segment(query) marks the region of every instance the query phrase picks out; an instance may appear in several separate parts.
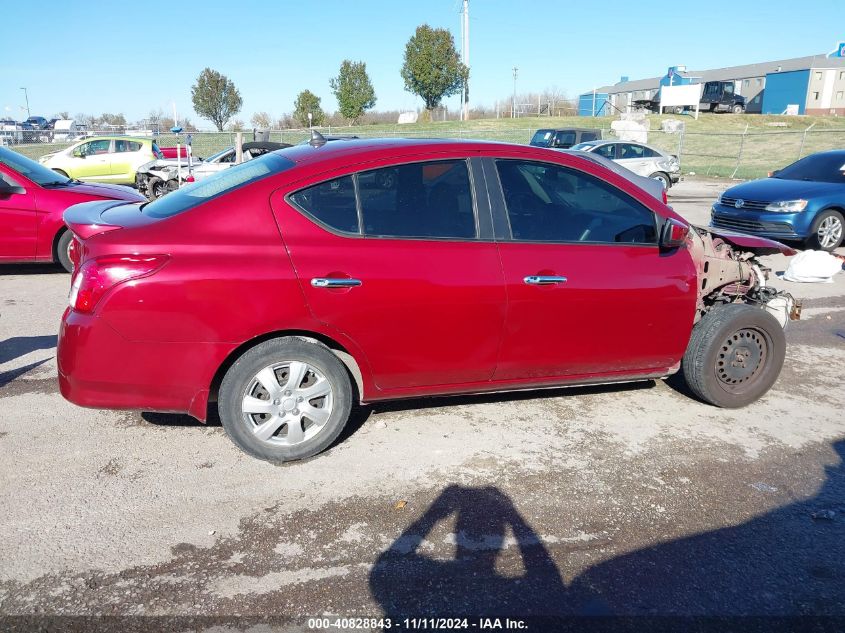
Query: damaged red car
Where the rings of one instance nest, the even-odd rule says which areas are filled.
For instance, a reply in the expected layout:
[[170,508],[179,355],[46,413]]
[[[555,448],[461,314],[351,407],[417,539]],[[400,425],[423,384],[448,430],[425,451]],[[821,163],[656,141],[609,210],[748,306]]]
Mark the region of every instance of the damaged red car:
[[61,394],[80,406],[186,412],[203,421],[215,408],[230,438],[249,455],[276,462],[307,458],[329,447],[339,436],[354,406],[379,400],[663,378],[682,369],[691,391],[708,404],[739,408],[761,397],[777,379],[785,356],[784,324],[795,311],[791,298],[771,288],[757,255],[791,250],[773,241],[692,227],[663,203],[614,172],[575,155],[509,144],[439,140],[365,140],[326,144],[316,133],[310,144],[272,152],[143,205],[114,201],[77,204],[64,214],[74,236],[76,265],[59,339],[58,363]]

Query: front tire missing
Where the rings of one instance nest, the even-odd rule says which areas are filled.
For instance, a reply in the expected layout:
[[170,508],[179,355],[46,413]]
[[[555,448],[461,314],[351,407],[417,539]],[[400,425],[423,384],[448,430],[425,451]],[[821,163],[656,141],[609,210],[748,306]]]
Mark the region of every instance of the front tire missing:
[[353,392],[348,372],[342,362],[325,346],[295,338],[285,337],[262,342],[244,353],[227,371],[220,386],[218,408],[222,425],[233,442],[246,453],[263,460],[278,463],[311,457],[328,448],[343,430],[351,411]]
[[733,304],[712,309],[695,325],[682,362],[683,373],[688,386],[696,396],[713,405],[726,408],[739,408],[754,402],[767,392],[777,379],[784,361],[786,345],[784,332],[775,318],[763,309],[743,304]]

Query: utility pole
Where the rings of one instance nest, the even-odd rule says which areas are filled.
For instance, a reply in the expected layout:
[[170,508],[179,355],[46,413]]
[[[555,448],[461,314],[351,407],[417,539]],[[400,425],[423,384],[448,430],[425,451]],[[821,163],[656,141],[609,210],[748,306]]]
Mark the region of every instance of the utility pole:
[[516,118],[516,82],[518,74],[518,69],[515,65],[512,70],[513,72],[513,87],[512,110],[512,118]]
[[24,87],[19,88],[24,91],[25,95],[26,105],[26,107],[28,118],[31,117],[30,107],[29,106],[27,89]]
[[[469,58],[469,10],[468,8],[469,0],[463,0],[462,11],[462,62],[468,71],[470,65]],[[462,90],[462,107],[461,120],[468,120],[469,116],[468,94],[469,90],[468,81],[467,77]]]

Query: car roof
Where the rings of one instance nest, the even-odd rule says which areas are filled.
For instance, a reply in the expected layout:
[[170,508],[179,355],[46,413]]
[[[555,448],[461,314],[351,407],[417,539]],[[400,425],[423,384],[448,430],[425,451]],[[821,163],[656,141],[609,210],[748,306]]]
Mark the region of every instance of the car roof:
[[142,142],[147,141],[154,142],[153,138],[147,137],[139,137],[124,135],[99,135],[95,136],[89,136],[84,139],[85,141],[100,140],[127,140],[140,141]]
[[564,127],[562,128],[544,128],[538,129],[538,132],[548,131],[561,132],[569,132],[573,131],[578,132],[601,132],[600,128],[591,128],[569,127]]
[[429,160],[439,151],[449,151],[462,150],[467,152],[488,150],[498,148],[512,152],[515,148],[525,152],[544,152],[548,150],[528,145],[490,141],[438,138],[372,138],[368,139],[350,139],[340,143],[326,143],[316,147],[305,143],[274,152],[301,165],[317,163],[327,159],[341,158],[348,160],[355,158],[365,159],[385,155],[389,156],[400,151],[403,155],[424,154]]

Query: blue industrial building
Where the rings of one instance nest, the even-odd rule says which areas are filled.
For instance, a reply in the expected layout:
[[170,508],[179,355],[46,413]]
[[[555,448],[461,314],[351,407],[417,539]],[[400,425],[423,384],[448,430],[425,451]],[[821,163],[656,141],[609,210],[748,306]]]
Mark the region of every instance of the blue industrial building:
[[658,99],[661,86],[705,83],[709,81],[734,81],[736,94],[746,97],[746,111],[750,113],[780,114],[787,113],[845,116],[845,58],[816,55],[805,57],[701,71],[687,71],[685,66],[672,66],[663,76],[631,81],[625,76],[616,84],[597,88],[578,96],[578,112],[579,116],[610,116],[634,110],[634,101]]

